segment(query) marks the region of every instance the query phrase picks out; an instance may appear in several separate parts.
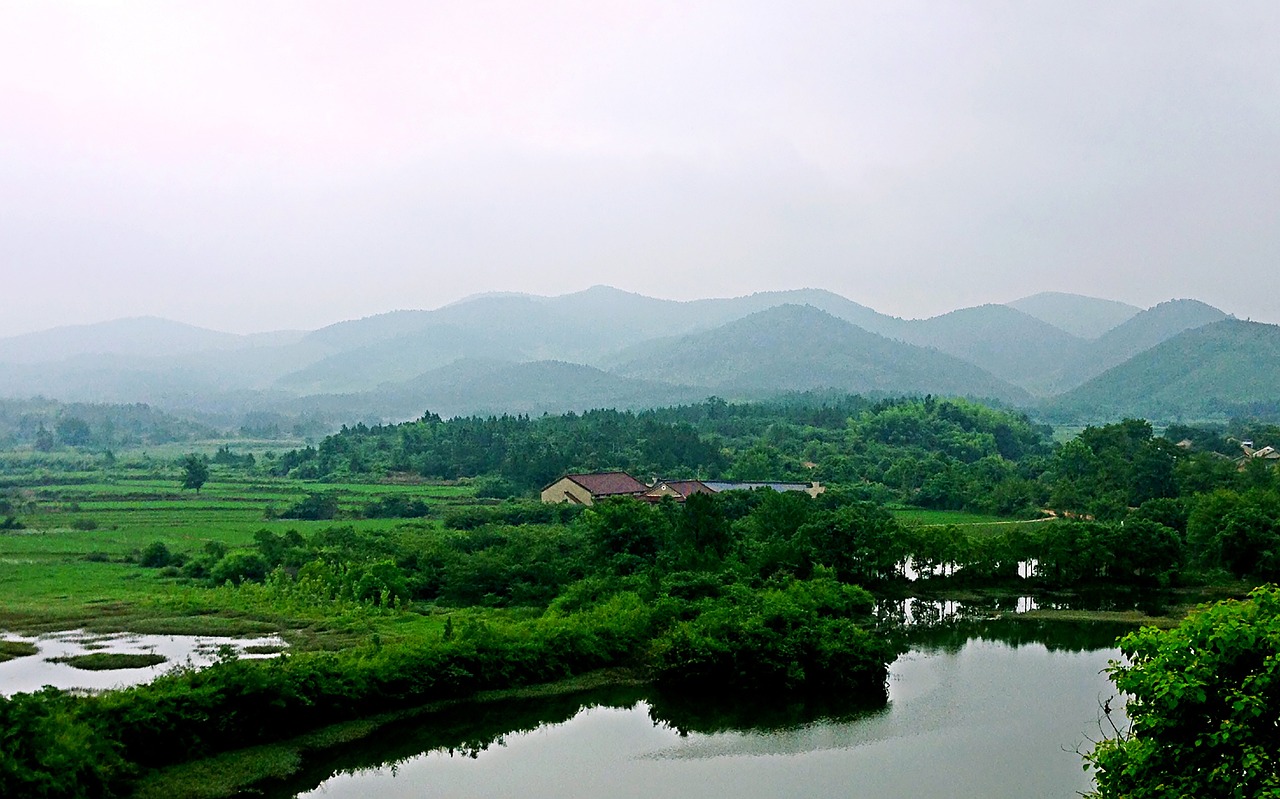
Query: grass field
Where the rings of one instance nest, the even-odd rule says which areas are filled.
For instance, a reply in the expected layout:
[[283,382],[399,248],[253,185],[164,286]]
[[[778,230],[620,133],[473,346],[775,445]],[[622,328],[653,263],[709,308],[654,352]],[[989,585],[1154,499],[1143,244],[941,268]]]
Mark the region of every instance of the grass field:
[[1052,521],[1047,519],[1013,520],[996,516],[958,511],[899,507],[892,510],[898,521],[906,525],[923,526],[958,526],[968,533],[981,536],[994,535],[1008,531],[1012,528],[1040,525]]
[[[295,644],[332,647],[384,627],[392,639],[438,631],[439,620],[414,614],[394,621],[369,608],[281,609],[247,591],[211,589],[137,565],[140,551],[157,541],[174,553],[195,557],[212,541],[234,548],[250,545],[257,530],[298,531],[305,535],[332,525],[349,525],[369,531],[440,525],[435,519],[358,519],[367,503],[396,495],[426,500],[437,509],[473,499],[473,489],[463,484],[350,483],[330,484],[249,476],[215,466],[210,480],[199,492],[182,490],[176,468],[166,474],[124,466],[99,471],[7,469],[8,499],[24,529],[0,530],[0,631],[50,631],[74,628],[162,633],[253,634],[282,631]],[[341,512],[335,520],[309,521],[276,518],[276,514],[314,491],[335,495]]]

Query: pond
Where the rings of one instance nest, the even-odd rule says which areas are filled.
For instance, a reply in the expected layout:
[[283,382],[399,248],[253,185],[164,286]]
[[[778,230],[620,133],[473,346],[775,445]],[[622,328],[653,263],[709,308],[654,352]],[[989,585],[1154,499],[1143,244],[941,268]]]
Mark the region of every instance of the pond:
[[[279,637],[246,638],[182,635],[151,635],[127,633],[97,634],[78,629],[32,636],[0,632],[0,640],[29,642],[37,647],[38,653],[0,663],[0,695],[35,691],[46,685],[69,690],[74,689],[91,691],[111,689],[147,682],[177,666],[203,667],[211,664],[225,652],[241,657],[269,657],[286,645]],[[98,671],[87,670],[59,661],[97,653],[155,655],[165,658],[154,665],[136,668],[120,668]]]
[[913,798],[918,797],[969,797],[986,799],[1075,796],[1092,784],[1078,752],[1100,736],[1101,705],[1114,693],[1102,670],[1118,653],[1112,643],[1122,627],[1064,622],[977,621],[928,632],[891,669],[887,704],[798,700],[776,703],[757,697],[722,700],[672,696],[651,688],[614,690],[573,697],[467,706],[382,732],[350,748],[329,753],[297,781],[267,794],[272,796],[343,797],[635,797],[672,796]]

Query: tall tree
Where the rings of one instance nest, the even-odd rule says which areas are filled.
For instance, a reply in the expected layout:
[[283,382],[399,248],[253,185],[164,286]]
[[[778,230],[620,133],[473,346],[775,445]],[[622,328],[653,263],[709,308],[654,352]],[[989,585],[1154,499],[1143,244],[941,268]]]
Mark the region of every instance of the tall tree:
[[208,464],[202,456],[192,453],[185,456],[182,461],[183,476],[182,489],[193,489],[198,493],[209,477],[209,469]]

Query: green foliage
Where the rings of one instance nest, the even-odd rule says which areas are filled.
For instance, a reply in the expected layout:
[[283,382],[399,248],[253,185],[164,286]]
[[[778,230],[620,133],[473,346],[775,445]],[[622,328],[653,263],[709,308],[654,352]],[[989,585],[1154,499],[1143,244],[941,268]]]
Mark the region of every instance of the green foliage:
[[865,627],[874,600],[867,592],[823,576],[807,581],[785,579],[756,590],[730,584],[715,596],[696,600],[697,615],[672,627],[654,643],[655,674],[663,684],[717,689],[784,690],[827,688],[884,690],[888,663],[899,652],[887,637],[871,634]]
[[37,654],[39,650],[35,645],[27,642],[0,639],[0,663],[21,657],[31,656]]
[[54,444],[54,438],[52,434],[41,421],[34,434],[33,439],[33,445],[36,450],[40,452],[49,452],[53,450]]
[[1187,521],[1187,539],[1196,557],[1205,566],[1224,569],[1237,576],[1252,576],[1264,579],[1280,579],[1280,505],[1280,492],[1255,490],[1240,492],[1223,489],[1198,497]]
[[185,456],[180,463],[183,471],[182,482],[183,489],[193,489],[198,493],[209,478],[209,468],[207,460],[201,456],[193,453]]
[[1178,450],[1165,439],[1154,437],[1150,423],[1140,420],[1128,419],[1119,423],[1097,427],[1088,427],[1075,439],[1063,445],[1056,454],[1045,479],[1052,486],[1049,502],[1053,509],[1105,519],[1122,519],[1129,508],[1153,499],[1175,497],[1179,491],[1174,472]]
[[173,557],[166,544],[160,541],[155,541],[148,545],[141,553],[138,560],[139,565],[150,568],[161,568],[169,565]]
[[339,510],[339,504],[336,496],[331,492],[309,492],[306,497],[291,505],[279,514],[281,518],[304,520],[331,520],[337,517]]
[[1149,628],[1122,638],[1121,648],[1127,663],[1114,663],[1109,672],[1118,689],[1128,696],[1129,727],[1115,737],[1101,741],[1087,759],[1096,772],[1097,797],[1134,799],[1175,797],[1267,797],[1280,795],[1280,666],[1280,592],[1273,586],[1256,590],[1247,601],[1227,601],[1193,611],[1179,627],[1164,632]]
[[215,584],[230,582],[236,585],[245,581],[260,581],[267,575],[268,567],[264,559],[256,553],[234,552],[226,555],[213,566],[210,572],[210,579]]
[[796,531],[794,539],[798,553],[811,570],[818,566],[830,567],[843,582],[873,582],[885,580],[898,574],[900,562],[907,554],[899,525],[889,511],[870,503],[855,502],[830,510],[824,510],[812,515]]
[[154,666],[166,662],[167,658],[161,655],[150,653],[126,653],[95,652],[85,654],[65,657],[51,658],[50,662],[62,663],[78,669],[94,671],[140,668]]
[[422,518],[432,515],[433,511],[423,499],[409,497],[401,495],[383,496],[365,506],[363,514],[365,518]]
[[212,463],[219,465],[242,470],[252,470],[256,465],[256,459],[252,453],[247,453],[243,455],[237,455],[231,450],[230,446],[223,444],[216,452],[212,459]]
[[7,796],[38,797],[96,797],[113,795],[132,770],[119,753],[119,744],[97,723],[86,716],[84,699],[47,686],[43,691],[0,698],[0,792]]
[[33,444],[38,451],[51,451],[58,441],[67,446],[79,447],[118,448],[193,440],[212,435],[214,431],[199,423],[175,417],[144,404],[66,403],[44,398],[29,399],[0,399],[0,439],[8,438],[19,444]]
[[448,508],[441,519],[446,527],[458,530],[472,530],[485,525],[499,524],[510,525],[567,523],[576,517],[584,508],[569,503],[551,504],[539,502],[514,500],[495,505],[465,505]]
[[915,399],[871,402],[859,397],[802,395],[777,403],[730,404],[713,398],[705,403],[636,413],[603,411],[532,418],[520,416],[442,419],[433,414],[400,426],[350,426],[315,446],[285,454],[273,467],[277,473],[308,479],[341,479],[352,473],[409,472],[432,478],[476,478],[476,490],[483,495],[505,497],[538,489],[567,472],[621,469],[640,475],[724,477],[747,480],[818,480],[859,485],[865,498],[895,498],[929,506],[1016,513],[1043,506],[1045,489],[1036,481],[1051,450],[1046,429],[1035,426],[1026,417],[961,400]]
[[89,445],[93,439],[88,425],[84,420],[74,416],[67,416],[58,420],[55,426],[55,430],[58,439],[63,445],[77,447]]

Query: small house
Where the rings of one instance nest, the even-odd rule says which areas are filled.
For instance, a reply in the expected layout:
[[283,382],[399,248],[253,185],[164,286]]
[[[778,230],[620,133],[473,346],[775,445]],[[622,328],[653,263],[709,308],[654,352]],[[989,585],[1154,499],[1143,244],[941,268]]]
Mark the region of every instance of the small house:
[[588,506],[602,499],[618,496],[640,496],[649,490],[648,486],[626,473],[618,471],[613,472],[574,474],[566,475],[545,487],[540,494],[543,503],[570,503]]

